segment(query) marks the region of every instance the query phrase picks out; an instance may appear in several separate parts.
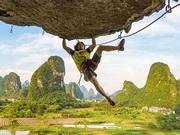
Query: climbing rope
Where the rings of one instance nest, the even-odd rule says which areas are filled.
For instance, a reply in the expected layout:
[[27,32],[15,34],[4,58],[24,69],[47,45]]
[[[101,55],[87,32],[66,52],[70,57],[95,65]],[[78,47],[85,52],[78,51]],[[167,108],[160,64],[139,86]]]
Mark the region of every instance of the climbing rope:
[[45,33],[44,29],[42,32],[42,35],[46,34]]
[[11,28],[10,33],[13,33],[13,25],[11,25]]
[[[122,31],[121,31],[119,36],[118,34],[118,37],[112,40],[105,42],[97,44],[98,45],[100,45],[110,43],[116,41],[116,40],[128,37],[132,36],[140,32],[148,27],[153,24],[160,19],[165,15],[168,13],[172,13],[172,9],[176,8],[176,7],[180,6],[180,4],[178,4],[172,7],[170,5],[170,0],[168,0],[168,4],[165,9],[167,11],[164,13],[159,17],[150,23],[146,26],[135,32],[131,34],[124,36],[120,36],[122,35]],[[89,46],[91,45],[87,45],[85,46]]]
[[[170,0],[168,0],[168,4],[165,9],[167,11],[164,13],[159,17],[146,26],[135,32],[131,34],[124,36],[122,36],[122,31],[120,31],[120,33],[117,38],[114,39],[103,43],[97,44],[95,45],[100,45],[110,43],[116,41],[116,40],[128,37],[132,36],[140,32],[148,27],[160,19],[166,14],[168,13],[172,13],[172,9],[176,8],[176,7],[180,6],[180,4],[178,4],[172,7],[170,5]],[[78,82],[79,87],[80,86],[80,82],[83,75],[84,74],[80,73],[80,78]],[[91,45],[87,45],[85,46],[89,46]],[[78,40],[77,40],[78,42],[80,41]]]
[[78,82],[78,86],[80,86],[80,84],[83,74],[84,73],[80,72],[80,77]]
[[180,4],[178,4],[176,5],[171,8],[170,5],[165,6],[169,8],[168,9],[166,8],[167,9],[165,13],[164,13],[159,17],[149,24],[141,29],[131,34],[124,36],[121,37],[124,38],[129,37],[138,33],[145,29],[157,21],[165,15],[165,14],[170,13],[172,13],[169,11],[173,11],[171,10],[179,6],[180,6]]

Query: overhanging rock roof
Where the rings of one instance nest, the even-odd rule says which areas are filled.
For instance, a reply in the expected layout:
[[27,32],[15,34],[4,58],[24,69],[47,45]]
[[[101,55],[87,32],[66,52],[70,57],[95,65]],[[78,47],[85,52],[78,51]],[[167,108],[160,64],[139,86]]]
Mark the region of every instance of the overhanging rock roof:
[[103,35],[107,35],[121,30],[129,31],[131,26],[132,22],[137,21],[141,19],[145,16],[149,15],[162,9],[165,5],[165,0],[0,0],[0,20],[6,23],[21,26],[36,26],[41,27],[47,32],[58,36],[62,38],[71,39],[80,39],[96,37]]

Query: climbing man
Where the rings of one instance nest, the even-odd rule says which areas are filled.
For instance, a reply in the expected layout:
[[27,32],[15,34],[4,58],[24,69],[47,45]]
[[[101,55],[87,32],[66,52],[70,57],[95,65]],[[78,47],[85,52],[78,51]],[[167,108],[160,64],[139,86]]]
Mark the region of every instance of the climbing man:
[[72,57],[79,71],[84,74],[84,80],[86,81],[90,81],[95,87],[98,92],[107,99],[110,105],[113,106],[115,105],[115,103],[105,92],[101,86],[100,86],[96,77],[97,77],[97,75],[94,71],[97,69],[98,65],[100,62],[103,50],[104,51],[112,51],[116,50],[120,51],[124,51],[125,38],[124,40],[123,38],[117,46],[106,46],[100,45],[97,49],[91,60],[90,58],[90,54],[94,49],[96,46],[96,42],[94,38],[92,38],[92,45],[91,45],[86,49],[85,50],[85,45],[83,42],[79,42],[79,40],[75,46],[74,45],[74,50],[68,47],[67,47],[65,38],[64,40],[63,38],[63,47]]

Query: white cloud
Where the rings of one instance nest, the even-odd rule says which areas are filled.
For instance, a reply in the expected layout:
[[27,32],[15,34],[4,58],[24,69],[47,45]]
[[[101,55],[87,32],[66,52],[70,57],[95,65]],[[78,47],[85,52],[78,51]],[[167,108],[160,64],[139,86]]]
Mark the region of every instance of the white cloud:
[[[169,13],[165,19],[160,20],[151,26],[135,36],[130,37],[126,38],[125,51],[123,52],[108,52],[103,53],[102,60],[97,70],[98,78],[99,82],[102,86],[106,92],[110,93],[110,94],[122,88],[124,80],[132,81],[135,85],[139,87],[143,87],[145,83],[150,67],[154,62],[163,62],[169,65],[170,68],[176,79],[180,79],[180,65],[178,62],[180,58],[179,47],[179,39],[177,35],[180,33],[180,29],[177,28],[177,24],[173,25],[172,21],[176,20],[178,16],[179,10],[175,12],[174,11],[175,15]],[[13,71],[19,75],[24,82],[27,78],[29,80],[35,70],[48,59],[51,55],[59,55],[64,59],[66,68],[65,83],[74,82],[78,82],[80,74],[71,58],[62,48],[62,39],[59,38],[46,33],[45,35],[39,34],[25,34],[21,35],[17,38],[11,40],[11,44],[0,44],[0,64],[1,62],[0,71],[0,75],[3,76]],[[133,24],[131,32],[138,30],[155,19],[157,17],[151,16],[142,20]],[[115,33],[117,34],[97,38],[97,43],[101,43],[117,38],[119,33]],[[82,77],[81,85],[83,83],[88,89],[95,87],[89,82],[85,82]],[[76,40],[71,41],[67,41],[67,45],[72,48],[76,44]],[[91,40],[82,40],[87,44],[91,44]],[[118,41],[113,42],[107,45],[117,45]],[[1,64],[6,60],[7,58],[8,62],[4,64]]]
[[[17,39],[15,45],[16,43],[17,48],[12,52],[17,53],[30,53],[41,52],[39,51],[43,52],[55,49],[62,49],[61,45],[59,44],[61,44],[61,40],[57,36],[53,36],[49,34],[42,35],[40,34],[24,34],[22,35]],[[30,41],[26,41],[27,38]],[[18,43],[23,43],[19,45]]]
[[[30,79],[31,76],[34,71],[51,56],[54,55],[53,50],[61,50],[62,48],[60,42],[61,44],[61,39],[55,36],[49,35],[51,34],[46,34],[43,36],[40,34],[25,34],[21,35],[17,38],[13,39],[11,43],[9,44],[4,44],[0,45],[0,52],[1,50],[0,57],[0,64],[1,62],[0,71],[1,69],[0,75],[5,75],[9,73],[10,72],[15,72],[19,73],[23,80],[28,79]],[[24,75],[22,71],[26,70],[27,75]],[[24,77],[29,77],[27,78]]]
[[0,50],[1,54],[5,54],[9,53],[12,48],[13,47],[3,44],[0,45]]
[[[167,21],[160,20],[156,22],[139,33],[137,34],[140,35],[147,36],[151,37],[169,34],[180,33],[180,30],[176,29],[176,27],[175,26],[168,23],[168,21]],[[151,19],[152,18],[147,18],[145,19],[135,24],[135,23],[133,24],[132,29],[130,32],[131,33],[133,33],[143,28],[153,21],[154,19],[155,21],[155,18]]]

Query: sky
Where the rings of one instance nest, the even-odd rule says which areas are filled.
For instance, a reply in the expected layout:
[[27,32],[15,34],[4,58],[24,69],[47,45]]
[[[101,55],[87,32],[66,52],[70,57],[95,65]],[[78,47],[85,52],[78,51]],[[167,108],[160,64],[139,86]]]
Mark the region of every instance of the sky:
[[[141,32],[133,36],[126,38],[125,51],[103,52],[102,58],[98,68],[96,72],[98,75],[97,79],[106,92],[110,94],[114,93],[114,92],[123,88],[123,84],[125,80],[133,82],[137,87],[141,88],[145,85],[150,68],[153,63],[158,62],[162,62],[168,65],[172,73],[176,79],[180,79],[180,6],[175,8],[172,13],[167,14],[161,19],[157,21],[157,22]],[[13,26],[13,33],[10,33],[11,25],[0,21],[0,76],[3,77],[11,72],[17,73],[20,77],[22,83],[26,80],[30,80],[33,73],[51,56],[58,56],[62,57],[65,63],[66,74],[64,80],[66,84],[73,82],[78,82],[80,74],[75,65],[71,57],[62,47],[62,39],[56,36],[46,33],[46,31],[44,35],[42,34],[43,30],[41,28],[32,26],[28,27]],[[148,17],[145,17],[141,20],[132,24],[132,28],[128,34],[132,33],[142,28],[154,20],[166,11],[163,8],[159,13],[155,13]],[[96,38],[97,44],[114,39],[118,37],[119,33],[114,34],[110,35]],[[85,82],[82,78],[81,85],[83,85],[88,89],[92,88],[95,90],[94,86],[89,82]],[[77,43],[76,39],[71,41],[67,41],[67,45],[72,48]],[[91,44],[91,38],[86,40],[80,40],[87,44]],[[107,44],[114,46],[118,44],[120,40]],[[121,36],[127,35],[124,31]],[[178,3],[173,2],[172,6]],[[98,48],[96,46],[95,50]]]

